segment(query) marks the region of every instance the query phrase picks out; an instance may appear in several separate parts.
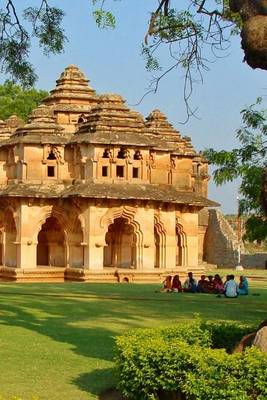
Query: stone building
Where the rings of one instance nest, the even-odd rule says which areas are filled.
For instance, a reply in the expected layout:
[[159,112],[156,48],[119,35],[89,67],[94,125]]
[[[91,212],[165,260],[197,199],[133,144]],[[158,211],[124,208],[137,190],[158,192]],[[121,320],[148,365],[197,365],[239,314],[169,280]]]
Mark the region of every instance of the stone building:
[[111,94],[97,95],[82,72],[72,64],[62,73],[50,95],[31,114],[26,124],[14,116],[0,124],[0,275],[6,279],[29,280],[60,280],[64,279],[85,280],[112,280],[125,278],[136,280],[152,279],[166,273],[198,268],[203,256],[203,244],[206,227],[199,223],[199,211],[205,207],[218,205],[207,199],[208,167],[206,160],[194,150],[189,137],[183,137],[176,131],[159,110],[155,110],[145,119],[138,113],[129,109],[120,95]]

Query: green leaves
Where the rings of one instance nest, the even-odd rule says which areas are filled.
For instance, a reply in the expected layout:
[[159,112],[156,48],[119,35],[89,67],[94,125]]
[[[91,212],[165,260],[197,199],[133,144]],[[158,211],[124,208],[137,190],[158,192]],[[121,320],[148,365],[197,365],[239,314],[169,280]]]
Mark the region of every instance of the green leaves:
[[23,87],[32,87],[37,78],[32,65],[28,60],[32,37],[37,38],[41,47],[46,55],[51,53],[55,54],[63,52],[65,41],[67,40],[62,27],[62,21],[64,13],[61,9],[54,7],[50,7],[47,0],[39,0],[39,7],[28,7],[19,15],[15,2],[11,0],[6,0],[5,8],[0,10],[0,53],[1,71],[10,75],[14,81],[19,81]]
[[256,103],[241,111],[243,126],[237,130],[236,136],[240,143],[240,147],[229,151],[222,150],[217,152],[213,149],[208,149],[204,151],[205,156],[210,163],[218,167],[213,173],[215,184],[220,185],[226,182],[231,181],[239,177],[241,178],[240,192],[243,197],[240,202],[240,213],[248,215],[245,238],[250,241],[259,240],[263,240],[267,238],[267,222],[263,204],[266,202],[267,195],[267,191],[264,187],[264,170],[267,164],[267,111],[259,108],[262,99],[258,98]]
[[116,25],[116,21],[115,17],[111,12],[99,9],[93,12],[93,16],[94,16],[97,26],[102,29],[106,28],[110,28],[114,29]]
[[46,56],[50,53],[56,54],[62,52],[66,41],[66,36],[64,35],[64,31],[61,25],[64,13],[61,9],[47,6],[42,8],[33,7],[29,7],[25,9],[23,15],[25,19],[32,24],[33,29],[32,36],[36,37],[39,41],[40,47],[42,47]]
[[42,90],[38,90],[34,89],[24,90],[18,85],[13,84],[11,81],[7,81],[2,85],[0,85],[0,119],[6,120],[10,115],[15,114],[20,117],[26,121],[28,116],[33,108],[37,107],[40,103],[42,99],[48,95],[48,92]]
[[243,353],[229,354],[225,351],[231,351],[244,335],[250,333],[254,328],[235,324],[203,322],[197,320],[189,324],[179,324],[171,328],[135,330],[116,339],[118,351],[117,362],[119,377],[119,388],[126,397],[133,400],[141,398],[145,400],[162,398],[185,398],[195,400],[245,400],[264,399],[267,391],[266,387],[267,375],[267,355],[256,349],[249,349]]

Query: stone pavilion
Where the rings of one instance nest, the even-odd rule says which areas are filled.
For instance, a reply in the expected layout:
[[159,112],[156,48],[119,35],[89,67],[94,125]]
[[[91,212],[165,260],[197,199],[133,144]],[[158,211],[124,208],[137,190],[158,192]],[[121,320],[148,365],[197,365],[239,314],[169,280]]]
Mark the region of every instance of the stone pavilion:
[[83,73],[73,64],[64,70],[50,94],[31,114],[26,124],[15,116],[0,122],[0,273],[1,279],[24,280],[132,280],[136,281],[157,280],[168,273],[179,273],[200,268],[203,260],[203,248],[206,226],[201,224],[199,214],[203,208],[218,205],[207,199],[207,187],[209,178],[207,162],[200,153],[195,151],[189,137],[183,137],[172,126],[162,112],[155,110],[145,119],[137,112],[129,109],[120,95],[114,94],[98,95],[89,85]]

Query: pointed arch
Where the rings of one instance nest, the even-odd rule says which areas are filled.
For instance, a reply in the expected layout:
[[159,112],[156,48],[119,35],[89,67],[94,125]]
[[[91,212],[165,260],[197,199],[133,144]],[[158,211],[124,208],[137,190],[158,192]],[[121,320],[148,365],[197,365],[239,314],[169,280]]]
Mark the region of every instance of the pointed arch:
[[[135,220],[136,208],[127,206],[123,206],[119,207],[110,208],[100,220],[100,226],[106,229],[106,233],[108,233],[109,226],[113,224],[115,220],[124,219],[133,229],[134,238],[135,242],[135,269],[142,269],[143,265],[143,233],[140,226],[139,222]],[[105,248],[104,250],[104,256],[105,254]]]
[[[84,265],[84,247],[83,247],[85,231],[85,223],[84,219],[80,216],[78,212],[73,212],[73,207],[71,212],[68,212],[64,209],[62,207],[49,205],[51,206],[45,206],[40,212],[39,219],[36,224],[36,229],[34,238],[38,244],[38,236],[43,226],[49,218],[54,218],[55,229],[58,221],[59,226],[60,225],[62,233],[64,236],[64,262],[65,266],[80,267]],[[61,245],[63,245],[63,240],[61,240]]]
[[188,264],[188,253],[187,242],[187,238],[182,225],[177,216],[176,221],[176,266],[187,266]]
[[155,213],[154,218],[154,244],[155,248],[154,257],[154,266],[157,268],[166,268],[166,229],[164,225],[160,219],[160,215]]

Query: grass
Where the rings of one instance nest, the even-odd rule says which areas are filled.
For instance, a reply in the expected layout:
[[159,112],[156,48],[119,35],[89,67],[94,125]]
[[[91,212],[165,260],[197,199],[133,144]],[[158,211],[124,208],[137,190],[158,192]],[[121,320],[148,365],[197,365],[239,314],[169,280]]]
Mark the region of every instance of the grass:
[[114,348],[114,337],[130,328],[164,326],[193,318],[196,313],[205,319],[234,321],[257,324],[266,318],[267,283],[261,283],[259,287],[252,289],[252,293],[258,292],[261,296],[250,296],[233,299],[218,298],[213,295],[166,293],[154,293],[158,285],[63,283],[65,284],[0,284],[0,291],[0,394],[7,399],[18,395],[24,400],[29,400],[35,396],[42,400],[89,400],[98,398],[98,394],[115,383],[113,364]]

